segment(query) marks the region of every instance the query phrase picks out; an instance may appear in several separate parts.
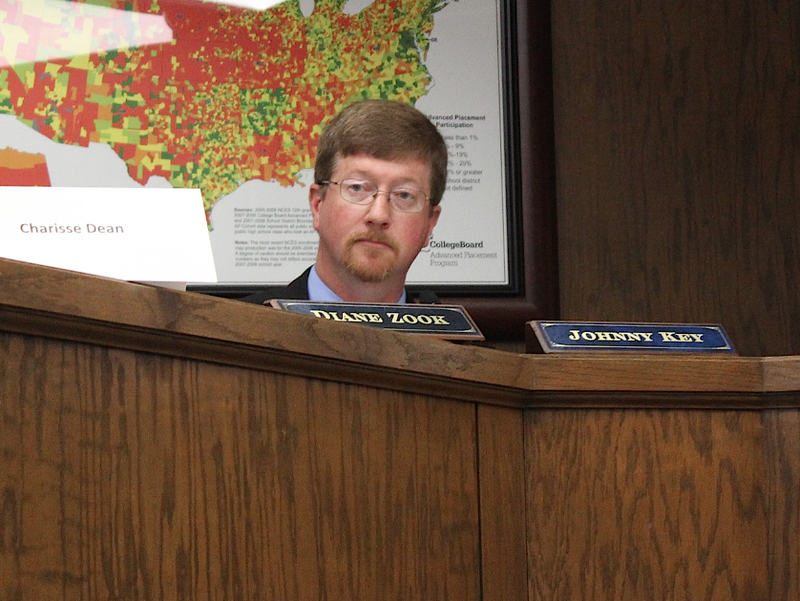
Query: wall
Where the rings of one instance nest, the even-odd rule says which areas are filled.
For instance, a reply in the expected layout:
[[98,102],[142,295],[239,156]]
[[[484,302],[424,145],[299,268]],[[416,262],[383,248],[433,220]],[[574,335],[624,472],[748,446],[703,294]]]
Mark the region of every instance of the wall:
[[800,198],[800,4],[791,0],[734,0],[730,2],[654,0],[647,2],[552,0],[552,28],[560,302],[561,318],[722,323],[742,355],[800,354]]

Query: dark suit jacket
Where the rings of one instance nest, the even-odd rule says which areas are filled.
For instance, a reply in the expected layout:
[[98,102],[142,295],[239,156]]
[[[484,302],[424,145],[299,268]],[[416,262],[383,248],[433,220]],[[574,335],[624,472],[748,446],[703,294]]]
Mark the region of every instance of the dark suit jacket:
[[285,286],[277,286],[264,289],[239,299],[243,301],[256,304],[261,304],[272,299],[305,300],[309,300],[308,287],[308,279],[311,268],[310,266],[297,278]]
[[[270,287],[244,297],[240,299],[245,302],[261,304],[272,299],[303,300],[309,300],[308,287],[308,280],[311,266],[297,278],[285,286]],[[435,293],[429,290],[422,290],[418,297],[412,298],[409,294],[408,302],[432,304],[439,304],[439,300]]]

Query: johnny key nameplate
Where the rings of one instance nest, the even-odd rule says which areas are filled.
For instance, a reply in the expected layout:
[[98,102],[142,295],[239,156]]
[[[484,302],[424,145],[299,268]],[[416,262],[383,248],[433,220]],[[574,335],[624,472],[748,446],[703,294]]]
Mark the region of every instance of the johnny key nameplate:
[[423,334],[451,340],[484,340],[484,337],[462,306],[448,305],[361,303],[300,301],[276,299],[270,301],[270,305],[275,308],[338,322],[352,323],[415,334]]
[[677,324],[549,321],[531,321],[527,333],[527,350],[534,353],[543,352],[612,351],[659,352],[736,353],[735,349],[720,325],[701,325]]

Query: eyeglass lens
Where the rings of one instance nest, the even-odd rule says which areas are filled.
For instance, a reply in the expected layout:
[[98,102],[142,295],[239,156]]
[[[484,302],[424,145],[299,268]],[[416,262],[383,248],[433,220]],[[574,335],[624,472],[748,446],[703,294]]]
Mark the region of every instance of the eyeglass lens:
[[[341,194],[344,199],[355,204],[370,204],[380,191],[376,185],[369,181],[348,179],[340,183]],[[422,192],[412,187],[394,188],[388,192],[389,202],[398,210],[404,212],[417,212],[423,207],[427,198]]]

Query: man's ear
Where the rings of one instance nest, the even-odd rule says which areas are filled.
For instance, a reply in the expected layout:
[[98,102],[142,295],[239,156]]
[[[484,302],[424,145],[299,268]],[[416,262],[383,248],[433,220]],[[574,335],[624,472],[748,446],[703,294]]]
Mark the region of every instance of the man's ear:
[[441,206],[437,205],[432,207],[430,212],[426,239],[423,248],[428,246],[432,233],[438,221],[439,217],[441,213]]
[[322,186],[316,183],[310,185],[309,194],[309,203],[312,216],[314,229],[317,230],[319,218],[319,206],[323,199],[323,193]]

